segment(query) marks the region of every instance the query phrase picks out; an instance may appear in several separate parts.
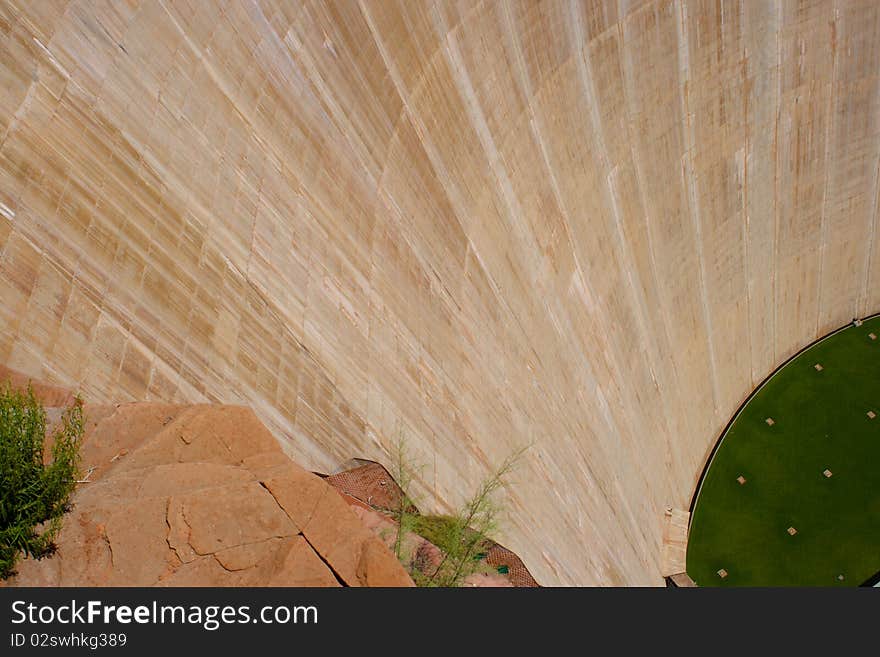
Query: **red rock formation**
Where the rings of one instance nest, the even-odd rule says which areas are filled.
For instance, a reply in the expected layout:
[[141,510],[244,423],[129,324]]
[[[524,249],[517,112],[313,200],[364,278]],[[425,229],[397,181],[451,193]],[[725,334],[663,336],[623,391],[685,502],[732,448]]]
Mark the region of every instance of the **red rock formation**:
[[[366,586],[412,586],[412,581],[385,545],[366,528],[334,489],[315,475],[300,468],[282,452],[277,441],[247,407],[134,403],[111,406],[85,406],[86,432],[82,449],[82,469],[87,482],[80,484],[73,498],[73,509],[65,518],[56,555],[39,561],[21,560],[18,575],[6,583],[14,585],[83,586]],[[44,400],[68,399],[57,390],[35,388]]]

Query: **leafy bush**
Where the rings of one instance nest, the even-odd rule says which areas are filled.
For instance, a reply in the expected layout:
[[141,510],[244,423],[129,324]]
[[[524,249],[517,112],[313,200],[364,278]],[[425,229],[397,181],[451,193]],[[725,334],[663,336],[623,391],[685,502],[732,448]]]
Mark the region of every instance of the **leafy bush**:
[[444,556],[438,566],[430,570],[427,574],[421,573],[414,575],[414,580],[419,586],[457,587],[470,575],[483,569],[482,561],[493,542],[486,536],[496,528],[494,517],[496,512],[494,504],[484,504],[485,510],[490,512],[492,516],[490,522],[480,523],[481,532],[465,524],[467,520],[463,510],[454,516],[416,516],[413,525],[413,531],[439,548]]
[[[488,537],[498,529],[498,517],[501,511],[495,500],[496,493],[504,486],[504,479],[512,470],[527,448],[520,449],[504,461],[501,466],[484,480],[470,499],[451,516],[424,516],[414,513],[409,490],[414,477],[413,468],[407,458],[404,444],[402,440],[398,443],[393,475],[403,493],[393,516],[398,523],[395,551],[398,558],[408,569],[417,586],[440,587],[458,587],[469,575],[484,569],[485,552],[493,542]],[[410,531],[426,539],[440,549],[443,555],[439,564],[425,572],[425,564],[420,562],[407,564],[402,553],[402,537]]]
[[405,560],[403,553],[403,540],[407,533],[413,531],[415,520],[418,516],[414,511],[415,506],[410,494],[411,485],[414,477],[413,468],[409,461],[406,451],[406,446],[402,438],[396,445],[396,452],[393,467],[393,476],[400,490],[400,494],[398,498],[394,516],[397,523],[394,548],[395,555],[402,564]]
[[[22,553],[35,558],[41,558],[55,551],[54,539],[60,529],[62,516],[69,508],[69,499],[78,479],[79,449],[84,428],[82,403],[79,397],[63,414],[60,424],[51,437],[50,446],[43,445],[46,435],[46,413],[30,387],[24,393],[7,385],[0,389],[0,579],[5,579],[14,573],[16,561]],[[52,459],[43,459],[50,454]]]

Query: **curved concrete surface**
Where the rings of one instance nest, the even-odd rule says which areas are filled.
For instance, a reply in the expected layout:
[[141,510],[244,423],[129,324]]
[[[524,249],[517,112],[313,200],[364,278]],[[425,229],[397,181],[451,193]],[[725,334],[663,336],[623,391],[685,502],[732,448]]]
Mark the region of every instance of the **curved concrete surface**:
[[613,0],[588,2],[216,2],[40,2],[1,0],[0,10],[0,362],[57,384],[80,385],[90,401],[138,399],[249,403],[301,464],[324,471],[353,456],[387,461],[391,443],[402,436],[423,464],[421,507],[435,511],[460,501],[493,464],[518,447],[533,442],[510,491],[511,519],[501,540],[520,554],[541,584],[659,584],[661,520],[665,506],[686,507],[707,454],[733,409],[776,364],[818,335],[880,306],[875,232],[880,121],[880,17],[874,0],[763,3]]

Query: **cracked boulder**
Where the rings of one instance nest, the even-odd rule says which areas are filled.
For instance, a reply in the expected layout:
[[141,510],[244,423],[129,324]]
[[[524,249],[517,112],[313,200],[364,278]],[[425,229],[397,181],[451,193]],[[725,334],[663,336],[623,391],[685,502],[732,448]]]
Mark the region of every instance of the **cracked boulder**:
[[[361,521],[331,486],[291,461],[255,415],[248,408],[213,405],[184,406],[153,403],[134,403],[109,406],[86,406],[86,431],[82,451],[82,472],[90,472],[73,496],[73,510],[65,516],[55,555],[41,560],[23,559],[7,585],[52,586],[413,586],[412,581],[385,545]],[[52,389],[52,398],[64,398],[64,391]]]

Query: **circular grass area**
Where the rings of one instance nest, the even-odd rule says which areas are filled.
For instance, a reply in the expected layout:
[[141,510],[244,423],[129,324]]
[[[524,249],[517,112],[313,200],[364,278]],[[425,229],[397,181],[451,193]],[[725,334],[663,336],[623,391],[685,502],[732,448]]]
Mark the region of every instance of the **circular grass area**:
[[724,435],[701,484],[692,514],[687,553],[687,573],[700,586],[858,586],[880,571],[880,318],[871,318],[858,327],[852,325],[810,347],[786,364],[747,402]]

